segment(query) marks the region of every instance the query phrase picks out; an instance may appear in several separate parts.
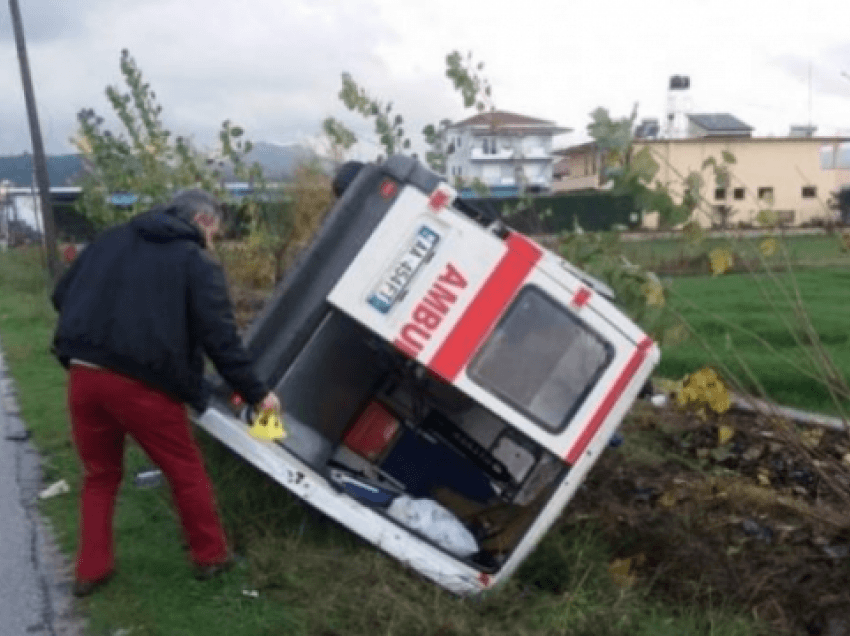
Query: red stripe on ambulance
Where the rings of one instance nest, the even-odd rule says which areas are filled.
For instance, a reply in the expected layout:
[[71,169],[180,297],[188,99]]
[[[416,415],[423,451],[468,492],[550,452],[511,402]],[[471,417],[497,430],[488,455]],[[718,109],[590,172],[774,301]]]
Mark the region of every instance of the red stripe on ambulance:
[[415,306],[410,319],[402,328],[398,337],[394,340],[394,345],[409,356],[416,357],[434,332],[439,326],[451,307],[457,300],[457,294],[449,288],[464,289],[468,283],[466,279],[453,264],[448,263],[444,272],[438,278],[420,302]]
[[565,461],[570,464],[575,464],[607,417],[638,369],[644,361],[654,342],[648,337],[641,341],[600,405],[566,456]]
[[467,364],[493,327],[510,302],[515,297],[523,282],[543,255],[541,248],[524,236],[512,233],[506,241],[507,250],[428,365],[430,369],[447,381],[452,382]]

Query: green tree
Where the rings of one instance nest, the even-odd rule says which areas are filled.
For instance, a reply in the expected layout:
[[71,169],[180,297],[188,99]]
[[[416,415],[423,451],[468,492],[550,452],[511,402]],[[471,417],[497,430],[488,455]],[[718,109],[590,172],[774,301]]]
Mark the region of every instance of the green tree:
[[[342,86],[338,96],[345,106],[368,120],[374,120],[374,128],[379,144],[388,156],[410,148],[411,140],[405,133],[403,116],[399,114],[392,115],[393,103],[372,97],[365,89],[355,81],[349,73],[342,74]],[[456,50],[446,56],[446,77],[450,79],[455,89],[461,94],[465,108],[474,108],[480,112],[488,108],[492,110],[491,89],[489,81],[480,74],[484,67],[483,63],[474,61],[471,52],[464,57]],[[436,124],[427,124],[421,131],[424,140],[428,147],[425,159],[430,167],[441,174],[446,170],[445,130],[452,123],[445,119]],[[339,123],[330,118],[335,126]]]
[[614,194],[628,194],[633,197],[638,208],[645,213],[654,212],[659,213],[659,225],[663,228],[670,228],[688,221],[699,204],[702,179],[698,173],[693,173],[683,178],[683,188],[681,200],[677,202],[671,194],[669,184],[664,184],[656,179],[660,166],[647,146],[634,152],[634,124],[637,117],[637,104],[629,117],[612,119],[608,111],[600,107],[592,112],[588,132],[596,144],[601,160],[603,180]]
[[349,110],[356,112],[365,118],[374,120],[374,128],[380,144],[388,156],[395,154],[399,151],[409,149],[411,145],[410,139],[406,135],[403,127],[404,119],[400,114],[392,114],[393,102],[384,102],[369,95],[352,77],[349,73],[345,72],[342,75],[342,87],[338,95],[340,99]]
[[484,62],[475,63],[471,51],[464,57],[456,50],[446,56],[446,75],[452,82],[454,88],[461,93],[465,109],[474,107],[478,112],[494,109],[492,101],[492,88],[488,79],[484,76],[479,74],[484,68]]
[[337,165],[341,164],[352,147],[356,144],[358,140],[354,132],[347,128],[344,123],[333,117],[327,117],[322,124],[322,131],[330,147],[332,161]]
[[[223,186],[223,169],[229,162],[238,178],[254,181],[263,179],[259,165],[246,166],[244,157],[251,149],[251,141],[242,141],[243,129],[224,120],[218,136],[219,146],[213,156],[205,156],[184,136],[173,137],[162,121],[162,108],[133,57],[126,49],[121,52],[120,67],[125,87],[107,86],[106,95],[121,126],[117,133],[105,128],[103,119],[91,108],[78,112],[78,131],[71,141],[80,150],[89,169],[82,183],[82,195],[78,202],[78,210],[101,227],[124,221],[156,204],[165,202],[176,189],[198,187],[227,198]],[[110,195],[121,192],[133,193],[139,197],[131,206],[118,208],[109,202]]]

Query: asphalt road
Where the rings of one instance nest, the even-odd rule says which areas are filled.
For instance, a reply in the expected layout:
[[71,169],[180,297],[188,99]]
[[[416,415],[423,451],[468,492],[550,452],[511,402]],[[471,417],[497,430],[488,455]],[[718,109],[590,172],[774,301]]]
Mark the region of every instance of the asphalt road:
[[54,546],[50,532],[38,509],[38,495],[45,487],[41,480],[40,457],[28,440],[26,426],[19,417],[14,388],[5,368],[0,349],[0,636],[84,636],[83,621],[75,614],[70,589],[72,575],[70,566]]

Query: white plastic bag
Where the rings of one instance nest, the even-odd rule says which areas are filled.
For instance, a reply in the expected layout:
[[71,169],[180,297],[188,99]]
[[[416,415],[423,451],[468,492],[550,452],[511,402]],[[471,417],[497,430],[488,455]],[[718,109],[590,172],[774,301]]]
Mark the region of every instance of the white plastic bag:
[[395,498],[387,509],[388,514],[410,529],[420,532],[441,547],[459,557],[467,557],[480,550],[474,537],[452,513],[433,500],[425,499],[412,499],[404,494]]

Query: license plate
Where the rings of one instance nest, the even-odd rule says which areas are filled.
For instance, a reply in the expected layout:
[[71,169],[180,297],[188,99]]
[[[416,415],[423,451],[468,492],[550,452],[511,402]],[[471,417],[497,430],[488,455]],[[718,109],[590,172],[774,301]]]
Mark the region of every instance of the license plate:
[[433,255],[440,238],[438,234],[426,226],[422,226],[416,233],[407,248],[386,272],[381,281],[373,290],[368,298],[368,303],[380,312],[387,313],[406,291],[415,276],[421,268]]

